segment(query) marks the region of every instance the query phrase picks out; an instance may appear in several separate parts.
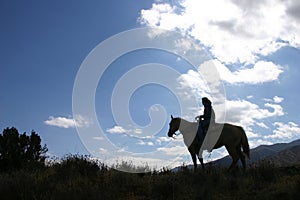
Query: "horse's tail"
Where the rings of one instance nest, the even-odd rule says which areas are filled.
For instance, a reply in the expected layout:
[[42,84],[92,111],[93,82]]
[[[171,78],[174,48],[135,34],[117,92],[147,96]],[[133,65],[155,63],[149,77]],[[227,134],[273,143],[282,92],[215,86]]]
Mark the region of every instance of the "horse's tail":
[[242,144],[243,153],[246,154],[249,159],[250,159],[250,150],[248,140],[245,132],[243,128],[241,127],[240,127],[241,129],[242,135],[241,146]]

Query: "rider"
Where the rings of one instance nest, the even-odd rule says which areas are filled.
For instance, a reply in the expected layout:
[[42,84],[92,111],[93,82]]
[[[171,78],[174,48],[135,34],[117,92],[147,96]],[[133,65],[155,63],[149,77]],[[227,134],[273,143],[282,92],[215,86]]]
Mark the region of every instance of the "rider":
[[208,125],[209,127],[210,123],[215,123],[215,114],[211,104],[212,104],[210,100],[206,97],[203,97],[202,99],[202,103],[204,107],[204,111],[203,115],[200,115],[194,118],[198,121],[199,121],[199,125],[198,128],[197,133],[199,137],[199,141],[202,146],[206,133],[205,129],[206,130],[208,130]]

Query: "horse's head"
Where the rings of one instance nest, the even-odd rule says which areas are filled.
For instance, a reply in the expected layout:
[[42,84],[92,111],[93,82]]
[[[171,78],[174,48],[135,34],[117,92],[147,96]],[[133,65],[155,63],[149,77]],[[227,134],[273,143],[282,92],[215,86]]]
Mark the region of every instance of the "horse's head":
[[180,118],[174,118],[171,114],[171,122],[169,124],[169,128],[168,135],[169,137],[173,137],[174,133],[176,136],[175,132],[179,130],[180,122]]

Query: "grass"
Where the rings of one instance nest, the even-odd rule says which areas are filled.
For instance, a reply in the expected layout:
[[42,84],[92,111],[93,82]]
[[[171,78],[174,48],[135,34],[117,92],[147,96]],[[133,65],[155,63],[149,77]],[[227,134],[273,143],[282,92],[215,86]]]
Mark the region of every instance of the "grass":
[[[69,155],[58,162],[54,162],[49,165],[42,168],[34,169],[28,168],[16,171],[4,172],[0,172],[0,193],[1,199],[111,199],[265,199],[300,199],[300,165],[286,168],[278,168],[268,163],[261,163],[248,169],[246,173],[238,172],[232,173],[228,173],[226,169],[210,167],[204,171],[200,170],[195,173],[183,165],[176,173],[166,168],[159,171],[153,170],[147,173],[128,173],[109,168],[102,163],[97,162],[84,156],[75,155]],[[131,167],[133,170],[142,170],[142,167],[136,167],[129,163],[123,162],[115,166],[126,170]]]

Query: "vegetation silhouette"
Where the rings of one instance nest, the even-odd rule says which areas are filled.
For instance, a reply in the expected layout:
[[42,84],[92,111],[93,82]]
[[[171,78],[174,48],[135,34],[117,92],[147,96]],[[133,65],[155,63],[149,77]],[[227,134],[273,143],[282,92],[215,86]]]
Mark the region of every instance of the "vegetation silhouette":
[[[37,170],[21,169],[8,172],[0,171],[0,192],[1,200],[12,199],[87,199],[91,200],[102,199],[194,199],[299,199],[300,195],[300,165],[282,168],[275,167],[269,163],[261,163],[248,169],[246,173],[228,173],[226,168],[217,168],[213,166],[209,167],[204,171],[199,171],[195,173],[186,166],[182,166],[176,171],[165,168],[141,174],[137,173],[127,173],[110,168],[88,156],[76,155],[69,155],[61,159],[52,162]],[[129,162],[127,167],[132,167],[137,168],[140,166],[134,166]],[[122,165],[127,165],[123,161]]]
[[[88,199],[92,200],[101,199],[208,199],[300,199],[300,165],[281,168],[276,167],[268,162],[262,162],[249,168],[245,174],[227,173],[225,168],[218,168],[213,166],[209,166],[206,171],[200,171],[195,173],[186,166],[181,166],[177,171],[166,168],[159,170],[154,169],[147,173],[127,173],[109,167],[100,161],[89,156],[79,155],[67,155],[60,159],[49,159],[45,162],[45,155],[46,147],[41,146],[39,136],[33,131],[30,137],[20,133],[14,128],[4,130],[1,136],[1,159],[5,158],[9,160],[4,166],[11,167],[11,171],[5,168],[0,170],[0,194],[1,200],[12,199],[75,199]],[[125,169],[123,168],[140,171],[141,166],[135,166],[130,162],[122,161],[122,164],[116,164],[116,168]],[[10,152],[10,160],[3,152]],[[31,143],[34,143],[35,148],[31,147]],[[10,148],[7,147],[8,143],[12,145]],[[146,164],[145,171],[149,171]],[[13,144],[9,142],[17,142],[19,143]],[[36,149],[32,152],[28,149]]]
[[[245,132],[242,127],[230,124],[224,123],[226,124],[217,124],[216,122],[214,126],[218,126],[222,127],[221,129],[221,133],[218,139],[211,149],[205,149],[210,151],[224,146],[227,150],[232,159],[232,162],[229,168],[229,170],[235,169],[238,160],[241,160],[244,172],[246,168],[246,164],[245,155],[250,159],[250,151],[247,137]],[[204,165],[202,155],[203,150],[199,141],[198,137],[200,137],[196,133],[198,126],[198,122],[190,122],[181,118],[175,118],[171,115],[171,122],[169,123],[170,127],[169,126],[168,136],[172,138],[175,133],[178,129],[183,136],[185,145],[187,146],[193,161],[195,171],[197,167],[197,161],[196,157],[198,157],[202,167],[204,170]],[[243,153],[241,150],[242,147]]]
[[26,133],[20,134],[16,128],[12,127],[13,128],[8,128],[4,129],[2,134],[0,134],[0,170],[13,170],[22,168],[27,167],[34,167],[43,166],[46,158],[45,153],[46,155],[47,149],[46,145],[42,146],[41,143],[41,139],[39,135],[34,131],[32,131],[30,136],[26,135]]

